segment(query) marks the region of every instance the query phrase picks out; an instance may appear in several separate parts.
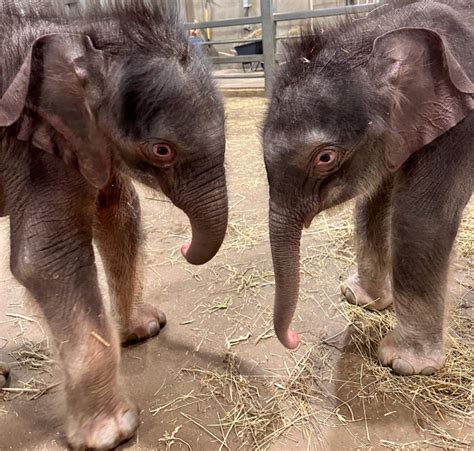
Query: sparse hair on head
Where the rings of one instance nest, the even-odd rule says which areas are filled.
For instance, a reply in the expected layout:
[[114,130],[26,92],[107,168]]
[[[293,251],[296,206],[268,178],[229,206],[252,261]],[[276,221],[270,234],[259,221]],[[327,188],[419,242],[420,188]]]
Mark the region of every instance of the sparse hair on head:
[[[370,36],[361,37],[360,28],[364,25],[353,17],[346,16],[326,25],[314,22],[305,25],[297,38],[287,40],[284,45],[285,64],[280,67],[279,80],[285,85],[293,83],[305,78],[310,73],[328,71],[335,67],[333,63],[342,63],[337,65],[338,72],[332,75],[337,76],[345,73],[345,71],[361,65],[367,59],[362,56],[368,56],[372,50]],[[350,57],[357,54],[356,58]],[[358,52],[352,52],[355,48]]]
[[180,55],[180,59],[186,59],[188,48],[187,37],[183,27],[181,9],[178,2],[171,0],[156,0],[152,1],[140,0],[88,0],[85,5],[79,5],[73,9],[40,2],[31,2],[23,7],[15,6],[12,1],[0,0],[0,13],[8,20],[1,20],[3,27],[20,22],[31,25],[32,28],[45,27],[47,23],[53,33],[55,26],[64,30],[65,25],[70,32],[80,32],[90,36],[96,47],[110,53],[121,53],[138,49],[142,51],[159,52],[164,56],[175,56]]

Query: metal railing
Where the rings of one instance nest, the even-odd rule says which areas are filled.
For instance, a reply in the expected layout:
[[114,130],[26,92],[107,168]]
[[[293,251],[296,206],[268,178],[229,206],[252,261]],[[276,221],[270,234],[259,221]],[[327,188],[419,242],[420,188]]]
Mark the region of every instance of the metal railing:
[[[261,16],[254,16],[221,20],[215,20],[197,23],[186,23],[185,27],[190,30],[229,27],[260,24],[262,28],[263,55],[227,56],[209,57],[212,64],[225,64],[255,62],[264,64],[265,92],[270,92],[278,58],[276,51],[277,41],[288,38],[288,36],[276,36],[277,23],[281,22],[329,17],[358,13],[366,13],[381,5],[384,0],[364,0],[371,2],[322,9],[288,12],[275,12],[273,0],[260,0]],[[256,41],[256,38],[238,38],[232,39],[203,41],[200,45],[213,45],[236,44]],[[235,74],[231,78],[248,77],[248,74]],[[254,74],[255,77],[262,77],[258,74]]]

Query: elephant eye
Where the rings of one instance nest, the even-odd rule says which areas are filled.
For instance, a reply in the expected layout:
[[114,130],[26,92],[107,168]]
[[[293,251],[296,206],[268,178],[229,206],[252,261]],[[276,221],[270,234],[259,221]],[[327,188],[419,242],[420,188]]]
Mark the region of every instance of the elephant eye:
[[167,142],[153,141],[144,142],[141,146],[141,149],[144,156],[153,164],[160,167],[165,168],[172,166],[174,162],[176,156],[176,152],[175,148],[172,144]]
[[162,159],[168,159],[172,157],[173,155],[173,150],[170,145],[163,143],[156,143],[152,145],[152,150],[155,157]]
[[325,172],[330,170],[334,168],[337,162],[338,155],[336,150],[326,148],[317,153],[314,162],[315,169],[319,172]]

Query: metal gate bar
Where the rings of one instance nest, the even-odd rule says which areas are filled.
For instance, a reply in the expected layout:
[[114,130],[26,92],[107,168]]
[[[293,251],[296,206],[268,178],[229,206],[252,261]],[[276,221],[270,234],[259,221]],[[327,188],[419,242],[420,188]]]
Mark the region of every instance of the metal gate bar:
[[262,30],[263,51],[264,61],[265,89],[266,94],[269,95],[271,90],[276,69],[276,22],[274,18],[275,14],[273,9],[274,7],[273,0],[261,0]]
[[[263,55],[213,57],[209,58],[212,64],[221,64],[251,62],[264,62],[265,93],[270,93],[277,64],[276,44],[277,40],[289,38],[285,36],[276,36],[276,30],[278,22],[300,20],[334,16],[358,13],[366,13],[382,5],[385,0],[370,0],[373,2],[363,4],[302,11],[279,13],[274,11],[274,0],[260,0],[261,10],[261,16],[255,16],[221,20],[216,20],[197,23],[185,23],[185,29],[201,29],[240,26],[251,24],[261,24],[262,28]],[[254,42],[256,39],[226,39],[224,40],[203,41],[200,45],[220,45],[233,43]],[[237,75],[233,78],[249,78],[249,75],[243,76]],[[253,74],[254,77],[261,78],[260,74]],[[232,78],[227,76],[223,78]]]

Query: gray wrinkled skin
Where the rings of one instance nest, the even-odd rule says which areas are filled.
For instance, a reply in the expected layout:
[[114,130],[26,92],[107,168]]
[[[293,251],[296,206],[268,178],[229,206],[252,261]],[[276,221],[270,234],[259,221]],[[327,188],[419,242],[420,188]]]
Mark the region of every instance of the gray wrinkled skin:
[[[192,241],[181,249],[189,263],[204,264],[216,254],[224,238],[227,224],[227,196],[224,165],[225,136],[223,104],[200,53],[189,45],[187,35],[180,25],[176,2],[165,0],[150,2],[120,0],[103,2],[101,7],[90,1],[86,11],[68,17],[45,7],[30,7],[24,15],[4,6],[0,19],[1,96],[0,103],[0,213],[11,218],[11,269],[16,278],[32,293],[44,313],[59,349],[64,371],[67,408],[67,437],[72,448],[110,449],[132,436],[139,424],[137,410],[119,390],[117,382],[121,343],[135,342],[155,336],[166,323],[166,317],[154,307],[142,302],[141,255],[142,228],[139,200],[131,182],[133,178],[164,194],[188,215],[192,229]],[[98,283],[92,243],[93,238],[103,260],[119,329],[105,311]],[[0,386],[9,374],[4,370]]]
[[276,334],[285,347],[294,348],[299,344],[298,334],[289,328],[297,304],[299,287],[299,252],[301,232],[319,212],[357,197],[356,220],[358,272],[340,287],[349,301],[373,309],[382,309],[393,303],[400,324],[380,344],[379,360],[399,374],[431,374],[444,364],[444,314],[449,257],[464,208],[472,195],[474,171],[474,48],[474,5],[468,0],[391,1],[363,19],[341,22],[330,29],[309,29],[298,42],[289,45],[286,63],[279,70],[264,128],[264,154],[270,189],[270,237],[276,281],[274,320]]

